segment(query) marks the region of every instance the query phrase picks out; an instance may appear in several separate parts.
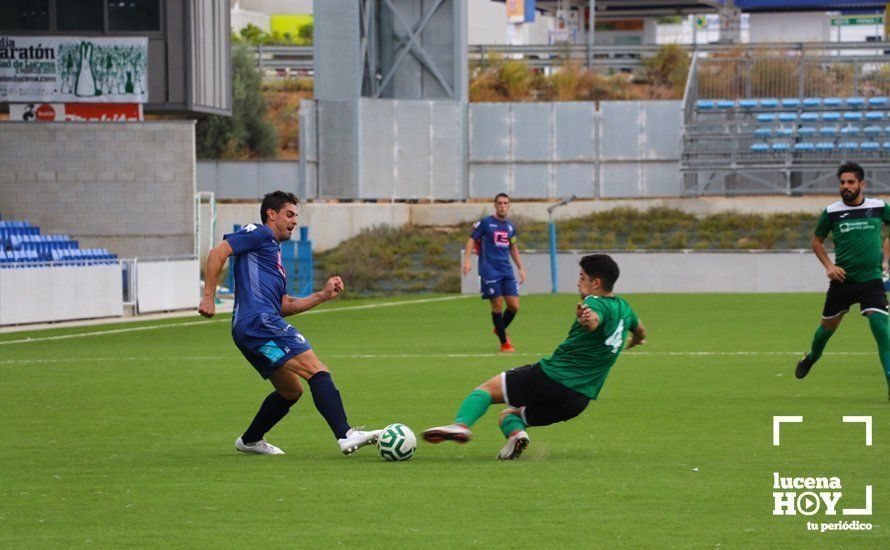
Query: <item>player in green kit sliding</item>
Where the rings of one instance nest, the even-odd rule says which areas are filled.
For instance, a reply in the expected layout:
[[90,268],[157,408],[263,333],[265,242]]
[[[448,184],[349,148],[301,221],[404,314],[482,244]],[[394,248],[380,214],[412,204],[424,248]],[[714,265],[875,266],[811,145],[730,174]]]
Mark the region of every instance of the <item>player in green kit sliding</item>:
[[[852,304],[859,303],[861,314],[868,317],[869,325],[878,347],[878,353],[888,384],[888,397],[890,397],[890,324],[888,320],[888,302],[882,280],[882,270],[887,270],[890,247],[885,243],[882,247],[882,226],[890,221],[890,206],[881,200],[869,198],[864,195],[865,175],[861,166],[852,161],[839,166],[837,172],[842,200],[829,205],[821,214],[812,240],[814,252],[825,268],[830,282],[822,314],[822,319],[813,339],[811,349],[798,363],[795,374],[798,379],[804,378],[822,354],[829,339],[834,333]],[[836,257],[833,264],[826,251],[823,240],[830,235],[834,242]]]
[[565,341],[550,355],[537,363],[502,372],[476,388],[462,403],[453,424],[431,428],[423,432],[424,439],[432,444],[447,440],[465,443],[472,438],[470,427],[483,416],[492,403],[505,403],[509,406],[501,414],[499,423],[507,441],[496,458],[503,460],[517,459],[530,442],[525,429],[530,426],[543,426],[570,419],[580,414],[592,399],[596,399],[606,378],[626,343],[628,348],[645,343],[645,332],[642,324],[628,303],[612,293],[613,286],[619,275],[619,268],[612,258],[602,253],[582,257],[577,287],[583,300],[576,308],[576,318]]

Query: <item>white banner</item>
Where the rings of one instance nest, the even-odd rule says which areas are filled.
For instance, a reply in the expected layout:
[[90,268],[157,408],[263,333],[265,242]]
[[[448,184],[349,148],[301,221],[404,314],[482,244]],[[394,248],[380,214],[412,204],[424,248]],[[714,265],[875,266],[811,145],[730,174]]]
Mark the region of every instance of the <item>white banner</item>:
[[148,49],[148,38],[121,38],[22,36],[0,36],[0,101],[37,102],[144,103],[148,101],[147,67]]

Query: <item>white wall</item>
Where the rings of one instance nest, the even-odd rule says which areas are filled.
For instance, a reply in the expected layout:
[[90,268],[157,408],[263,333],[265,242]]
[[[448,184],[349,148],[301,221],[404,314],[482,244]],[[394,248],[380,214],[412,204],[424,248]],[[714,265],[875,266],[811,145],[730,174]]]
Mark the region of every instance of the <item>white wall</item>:
[[123,315],[122,296],[122,277],[120,264],[115,263],[110,265],[0,269],[0,325],[46,322],[116,316]]
[[830,41],[830,18],[825,12],[799,12],[797,13],[756,13],[750,14],[750,42],[799,42],[804,41],[815,42]]
[[136,266],[137,308],[140,313],[196,308],[200,298],[200,274],[198,260],[149,261],[137,260]]
[[[828,282],[823,269],[813,253],[807,252],[718,252],[710,253],[654,252],[644,253],[622,252],[610,254],[620,266],[621,274],[615,288],[616,293],[750,293],[821,292],[827,290]],[[521,293],[545,293],[551,291],[550,256],[545,253],[526,253],[522,257],[527,274],[527,281],[521,288]],[[568,252],[558,254],[558,292],[577,292],[578,262],[585,253]],[[471,272],[462,278],[461,291],[465,294],[476,294],[480,291],[475,259]],[[455,270],[459,264],[456,258]]]

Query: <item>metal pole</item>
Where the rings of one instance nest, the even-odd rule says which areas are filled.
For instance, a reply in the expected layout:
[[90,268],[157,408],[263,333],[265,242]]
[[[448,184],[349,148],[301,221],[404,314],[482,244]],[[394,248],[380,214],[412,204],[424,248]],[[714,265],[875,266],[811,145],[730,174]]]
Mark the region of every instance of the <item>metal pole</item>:
[[552,210],[549,213],[549,220],[548,224],[549,228],[550,246],[550,261],[552,289],[551,292],[555,295],[558,291],[558,273],[556,249],[556,228],[553,219]]
[[595,16],[594,12],[595,6],[595,0],[588,0],[588,22],[587,45],[587,67],[591,68],[593,64],[593,47],[595,43]]

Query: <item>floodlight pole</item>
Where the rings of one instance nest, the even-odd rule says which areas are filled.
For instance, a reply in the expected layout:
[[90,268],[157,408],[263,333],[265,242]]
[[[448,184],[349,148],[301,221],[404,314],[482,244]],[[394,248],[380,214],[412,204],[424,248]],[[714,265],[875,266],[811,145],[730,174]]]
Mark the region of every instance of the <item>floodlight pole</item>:
[[547,208],[549,221],[548,222],[550,241],[550,256],[551,278],[552,288],[551,292],[555,294],[558,292],[558,273],[556,249],[556,227],[553,218],[553,213],[556,208],[563,206],[574,200],[576,197],[574,194],[570,197],[565,198]]

